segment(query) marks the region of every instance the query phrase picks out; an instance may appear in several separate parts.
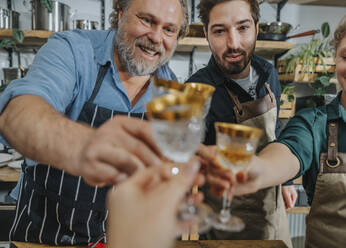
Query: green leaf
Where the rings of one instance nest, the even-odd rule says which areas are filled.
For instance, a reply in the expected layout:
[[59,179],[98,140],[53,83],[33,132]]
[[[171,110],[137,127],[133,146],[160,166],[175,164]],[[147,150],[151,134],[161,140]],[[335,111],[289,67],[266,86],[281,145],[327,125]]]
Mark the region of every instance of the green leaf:
[[41,3],[48,11],[50,13],[52,12],[53,6],[52,0],[40,0]]
[[3,39],[0,43],[0,48],[12,48],[16,46],[15,42],[11,39],[7,38]]
[[321,76],[319,79],[319,80],[324,87],[326,87],[330,85],[330,77],[326,76]]
[[327,38],[329,36],[330,32],[330,27],[328,22],[326,22],[322,24],[321,29],[322,34],[324,38]]
[[288,98],[288,102],[293,102],[294,100],[294,95],[288,95],[287,100]]
[[13,36],[18,43],[22,43],[24,39],[24,32],[21,30],[15,29],[14,28],[12,32]]
[[323,96],[325,93],[325,89],[323,87],[319,87],[315,89],[315,95],[318,96]]

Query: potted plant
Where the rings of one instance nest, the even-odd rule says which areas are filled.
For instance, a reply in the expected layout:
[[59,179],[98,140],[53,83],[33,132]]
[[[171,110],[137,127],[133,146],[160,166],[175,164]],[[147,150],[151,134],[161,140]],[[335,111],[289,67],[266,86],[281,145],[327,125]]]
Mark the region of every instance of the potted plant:
[[293,116],[294,116],[295,112],[296,99],[296,95],[294,90],[294,86],[293,85],[281,84],[282,94],[281,92],[280,103],[280,107],[279,118],[289,118]]
[[[13,29],[12,32],[13,39],[11,38],[6,38],[0,41],[0,48],[9,50],[10,51],[9,49],[12,49],[16,51],[18,50],[16,44],[18,43],[22,43],[24,39],[24,32],[20,30],[16,29]],[[1,92],[5,89],[8,84],[4,83],[2,84],[0,84],[0,92]]]
[[323,39],[312,38],[310,42],[297,47],[296,52],[292,54],[285,60],[279,61],[278,65],[279,79],[282,81],[309,82],[315,82],[317,78],[324,75],[333,74],[335,71],[335,64],[333,56],[333,48],[330,44],[328,37],[330,33],[330,28],[328,22],[323,23],[321,28]]
[[53,5],[52,0],[40,0],[41,3],[48,11],[50,14],[52,11]]

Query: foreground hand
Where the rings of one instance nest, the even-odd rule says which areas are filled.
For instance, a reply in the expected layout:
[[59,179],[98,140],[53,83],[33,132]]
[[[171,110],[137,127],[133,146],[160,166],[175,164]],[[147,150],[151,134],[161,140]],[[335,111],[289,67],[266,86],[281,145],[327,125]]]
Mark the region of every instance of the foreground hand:
[[295,205],[297,198],[297,192],[294,186],[295,185],[286,185],[288,186],[282,185],[282,193],[285,204],[286,209],[293,208]]
[[209,185],[211,194],[216,197],[222,197],[225,190],[229,189],[232,179],[232,173],[224,169],[218,164],[216,156],[217,152],[217,146],[210,146],[200,145],[198,150],[196,154],[199,158],[204,171],[206,175],[206,180]]
[[121,116],[118,116],[113,119],[108,121],[98,128],[94,130],[88,141],[84,146],[81,151],[76,165],[74,174],[81,175],[88,184],[100,186],[116,184],[119,180],[123,179],[137,171],[146,167],[159,166],[162,164],[160,153],[152,138],[150,125],[149,122]]
[[177,212],[178,207],[185,194],[190,188],[198,172],[199,163],[195,160],[183,166],[178,175],[172,176],[170,166],[164,166],[160,168],[151,168],[136,172],[135,175],[124,182],[118,185],[114,191],[109,193],[107,205],[108,206],[110,215],[108,219],[108,247],[113,248],[123,247],[130,248],[166,248],[171,247],[175,239],[178,227]]

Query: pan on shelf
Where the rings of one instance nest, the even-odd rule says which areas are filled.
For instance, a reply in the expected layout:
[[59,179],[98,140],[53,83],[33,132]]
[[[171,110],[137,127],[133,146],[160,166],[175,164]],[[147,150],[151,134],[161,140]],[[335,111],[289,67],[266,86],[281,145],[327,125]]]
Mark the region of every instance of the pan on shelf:
[[[263,23],[259,23],[259,33],[257,39],[260,40],[284,41],[288,39],[302,37],[306,36],[313,35],[320,32],[320,30],[311,30],[290,36],[286,35],[292,30],[292,25],[288,23],[280,22],[267,22]],[[294,28],[297,29],[298,27]]]

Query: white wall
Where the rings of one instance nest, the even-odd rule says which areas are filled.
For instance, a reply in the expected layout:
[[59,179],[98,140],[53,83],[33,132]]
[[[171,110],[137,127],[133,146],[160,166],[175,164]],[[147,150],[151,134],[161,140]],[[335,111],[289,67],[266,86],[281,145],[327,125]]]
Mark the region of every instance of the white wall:
[[[332,33],[339,21],[346,12],[346,7],[333,7],[311,6],[305,6],[292,4],[288,4],[282,9],[281,16],[281,21],[287,22],[295,26],[300,24],[301,28],[294,33],[296,33],[320,28],[321,24],[326,21],[330,24]],[[100,22],[101,10],[101,4],[99,0],[59,0],[70,6],[73,13],[75,13],[72,19],[86,19],[95,20]],[[189,69],[190,53],[176,53],[170,62],[171,67],[181,81],[187,80]],[[30,29],[31,25],[31,17],[29,4],[30,0],[12,0],[13,8],[21,14],[20,19],[20,28],[25,29]],[[193,57],[193,72],[207,64],[210,57],[210,53],[208,49],[197,48]],[[261,17],[260,21],[276,21],[276,12],[277,4],[262,3],[261,6]],[[25,67],[30,64],[34,56],[32,53],[26,53],[22,55],[22,62]],[[112,0],[106,0],[106,28],[109,28],[108,17],[112,9]],[[0,68],[8,66],[7,56],[7,52],[0,52]],[[309,41],[311,37],[292,39],[288,41],[295,43],[295,44]],[[0,7],[7,7],[7,0],[0,0]],[[195,21],[199,21],[197,11],[195,14]],[[196,7],[200,0],[195,0]],[[14,66],[17,64],[16,59],[14,59]],[[0,69],[0,78],[2,78],[2,72]],[[22,3],[27,3],[26,6]]]

